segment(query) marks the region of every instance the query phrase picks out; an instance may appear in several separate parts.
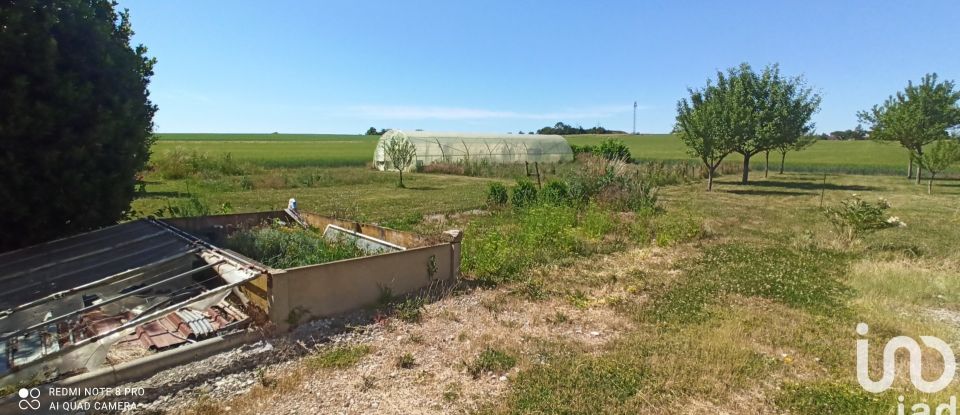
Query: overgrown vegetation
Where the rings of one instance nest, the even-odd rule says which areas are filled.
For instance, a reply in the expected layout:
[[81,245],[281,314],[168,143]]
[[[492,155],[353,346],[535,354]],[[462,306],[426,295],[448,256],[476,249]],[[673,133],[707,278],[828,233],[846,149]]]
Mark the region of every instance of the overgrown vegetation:
[[236,176],[249,173],[252,169],[249,165],[236,161],[230,152],[212,154],[194,149],[189,149],[182,147],[175,147],[156,156],[152,159],[153,167],[163,179],[176,180],[192,177],[201,177]]
[[299,228],[276,224],[267,225],[237,232],[229,236],[226,242],[226,247],[239,252],[274,268],[289,268],[328,262],[359,257],[366,254],[352,243],[328,240],[316,230]]

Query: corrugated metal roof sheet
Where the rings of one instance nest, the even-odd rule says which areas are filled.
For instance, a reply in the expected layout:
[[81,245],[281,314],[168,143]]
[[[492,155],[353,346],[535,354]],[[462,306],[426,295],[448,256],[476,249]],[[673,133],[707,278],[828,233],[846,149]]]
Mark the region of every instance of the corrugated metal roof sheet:
[[139,220],[6,253],[0,255],[0,282],[4,287],[4,292],[0,299],[0,311],[61,291],[99,280],[118,273],[154,262],[172,255],[189,251],[192,247],[190,242],[147,220]]

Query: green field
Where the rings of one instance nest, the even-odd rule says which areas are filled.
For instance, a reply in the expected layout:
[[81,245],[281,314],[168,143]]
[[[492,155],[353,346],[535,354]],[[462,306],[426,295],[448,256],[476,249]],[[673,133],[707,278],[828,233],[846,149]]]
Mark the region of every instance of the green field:
[[[364,166],[371,161],[378,136],[316,134],[159,134],[153,150],[156,155],[177,146],[212,153],[229,152],[236,160],[250,162],[267,167],[309,167]],[[821,141],[804,151],[788,154],[785,164],[787,171],[899,175],[906,171],[907,152],[897,145],[867,141]],[[671,134],[643,134],[639,135],[579,135],[566,137],[571,144],[582,145],[596,144],[606,138],[620,139],[627,143],[634,157],[639,160],[680,160],[691,159],[682,143]],[[754,158],[752,170],[763,170],[763,154]],[[777,169],[780,154],[775,153],[771,155],[771,169]],[[727,160],[736,161],[743,160],[738,154],[731,154]]]
[[[873,141],[821,141],[801,152],[792,152],[787,154],[785,165],[787,171],[844,173],[851,174],[881,174],[898,175],[906,172],[907,152],[896,143],[881,143]],[[571,144],[582,145],[594,145],[606,138],[615,138],[623,140],[630,148],[634,158],[641,160],[668,160],[691,159],[681,141],[671,134],[644,134],[640,135],[579,135],[566,137]],[[751,160],[752,170],[762,170],[764,161],[762,153]],[[771,153],[770,157],[771,169],[777,169],[779,165],[779,153]],[[737,154],[732,154],[726,159],[741,162],[743,158]]]
[[290,134],[158,134],[158,139],[153,148],[154,155],[161,155],[168,150],[179,147],[211,153],[229,153],[238,161],[249,162],[266,167],[311,167],[363,166],[370,163],[379,136],[350,135]]

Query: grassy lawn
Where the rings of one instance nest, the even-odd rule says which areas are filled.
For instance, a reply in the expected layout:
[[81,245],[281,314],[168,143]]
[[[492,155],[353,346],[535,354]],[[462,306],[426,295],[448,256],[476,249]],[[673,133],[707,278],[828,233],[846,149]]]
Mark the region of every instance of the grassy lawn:
[[[899,178],[870,176],[835,176],[828,179],[823,203],[830,207],[855,192],[868,201],[886,197],[892,206],[890,213],[899,216],[909,226],[880,231],[852,244],[839,242],[821,210],[817,175],[789,174],[743,186],[727,178],[711,194],[701,190],[699,184],[664,189],[665,217],[692,218],[702,221],[704,233],[698,239],[657,254],[670,259],[634,269],[625,260],[619,271],[597,272],[602,265],[586,265],[572,271],[543,274],[544,291],[561,293],[579,289],[594,307],[612,307],[635,322],[638,326],[599,352],[576,352],[576,343],[540,349],[542,364],[530,363],[513,383],[507,399],[491,405],[489,413],[789,413],[802,414],[838,413],[895,414],[898,393],[906,396],[907,408],[915,402],[941,403],[960,392],[957,382],[938,394],[924,395],[912,388],[905,371],[900,371],[893,389],[879,396],[866,393],[855,383],[854,326],[859,322],[869,323],[874,376],[878,376],[882,344],[896,335],[933,335],[955,345],[960,338],[954,319],[960,315],[960,283],[956,283],[960,258],[954,248],[960,240],[960,182],[942,182],[938,194],[926,195],[924,189]],[[925,357],[925,376],[929,379],[939,375],[940,360]]]
[[146,216],[167,205],[181,203],[193,195],[215,210],[226,206],[231,213],[284,209],[289,198],[297,198],[300,209],[317,213],[370,221],[394,221],[415,218],[424,214],[475,209],[484,205],[487,185],[492,179],[412,173],[403,175],[406,188],[397,188],[397,174],[381,172],[362,167],[339,167],[335,168],[285,168],[260,170],[244,176],[191,177],[179,180],[165,180],[154,173],[146,177],[146,193],[134,201],[133,208]]

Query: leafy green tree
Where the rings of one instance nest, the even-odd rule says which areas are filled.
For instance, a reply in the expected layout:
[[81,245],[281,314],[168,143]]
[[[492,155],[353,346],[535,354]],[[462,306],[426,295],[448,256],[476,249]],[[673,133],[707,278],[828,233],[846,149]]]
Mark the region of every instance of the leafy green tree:
[[780,74],[779,66],[775,64],[764,68],[762,72],[756,73],[746,64],[741,64],[740,68],[731,71],[731,76],[737,86],[738,98],[751,112],[746,126],[747,134],[738,137],[734,144],[734,152],[740,153],[743,157],[742,184],[748,183],[750,162],[751,157],[759,153],[776,149],[779,144],[795,142],[800,137],[813,131],[814,126],[811,122],[812,115],[818,111],[821,100],[820,96],[807,87],[801,77],[785,77]]
[[385,154],[389,157],[393,166],[399,173],[399,180],[398,187],[405,187],[403,180],[403,172],[411,166],[416,155],[416,148],[414,144],[404,137],[398,135],[390,138],[385,145],[384,150]]
[[153,140],[153,117],[157,109],[149,99],[148,85],[156,61],[148,56],[145,46],[131,46],[132,29],[127,11],[117,13],[114,2],[106,0],[18,0],[0,2],[0,175],[0,230],[0,251],[11,249],[112,224],[129,213],[138,174],[146,165]]
[[944,171],[952,165],[960,161],[960,142],[954,139],[944,139],[937,141],[926,148],[920,161],[920,163],[930,174],[928,181],[928,194],[932,193],[932,187],[935,176]]
[[818,141],[818,136],[814,135],[802,135],[792,142],[787,141],[778,143],[775,149],[780,153],[781,157],[779,171],[780,175],[784,173],[785,158],[787,153],[791,151],[801,151],[811,146]]
[[727,74],[718,71],[716,84],[711,79],[703,89],[688,89],[689,97],[681,99],[677,104],[677,116],[674,131],[688,148],[689,154],[702,162],[708,171],[707,190],[711,192],[716,169],[727,155],[731,154],[735,141],[744,134],[744,126],[749,116],[748,109],[741,105],[735,96],[734,86]]
[[374,127],[370,127],[365,133],[365,135],[378,135],[378,132],[376,128]]
[[783,173],[786,153],[790,151],[800,151],[813,144],[816,139],[810,135],[814,132],[814,125],[811,121],[812,115],[818,111],[821,100],[820,96],[805,86],[801,78],[786,79],[779,83],[773,78],[767,101],[771,103],[770,116],[769,120],[764,120],[772,125],[771,148],[765,151],[766,160],[764,177],[767,177],[769,170],[769,156],[771,149],[781,153],[780,173]]
[[712,188],[712,179],[715,169],[727,154],[735,152],[743,156],[742,183],[746,184],[749,178],[750,160],[754,155],[776,149],[781,145],[785,148],[813,130],[812,116],[819,108],[821,97],[807,87],[801,77],[790,78],[782,76],[777,65],[768,66],[760,73],[754,72],[750,65],[744,63],[739,66],[717,74],[716,84],[710,81],[703,90],[690,90],[690,100],[684,99],[678,103],[677,125],[675,129],[690,150],[691,154],[701,160],[708,169],[708,189]]
[[957,103],[960,99],[960,91],[956,90],[953,81],[938,81],[937,74],[925,74],[918,85],[910,81],[905,89],[888,98],[883,104],[874,106],[870,110],[858,112],[858,116],[862,122],[870,126],[870,137],[875,140],[897,142],[908,151],[910,167],[917,162],[917,184],[921,183],[921,171],[924,154],[924,147],[939,140],[947,139],[950,131],[960,125],[960,108]]

